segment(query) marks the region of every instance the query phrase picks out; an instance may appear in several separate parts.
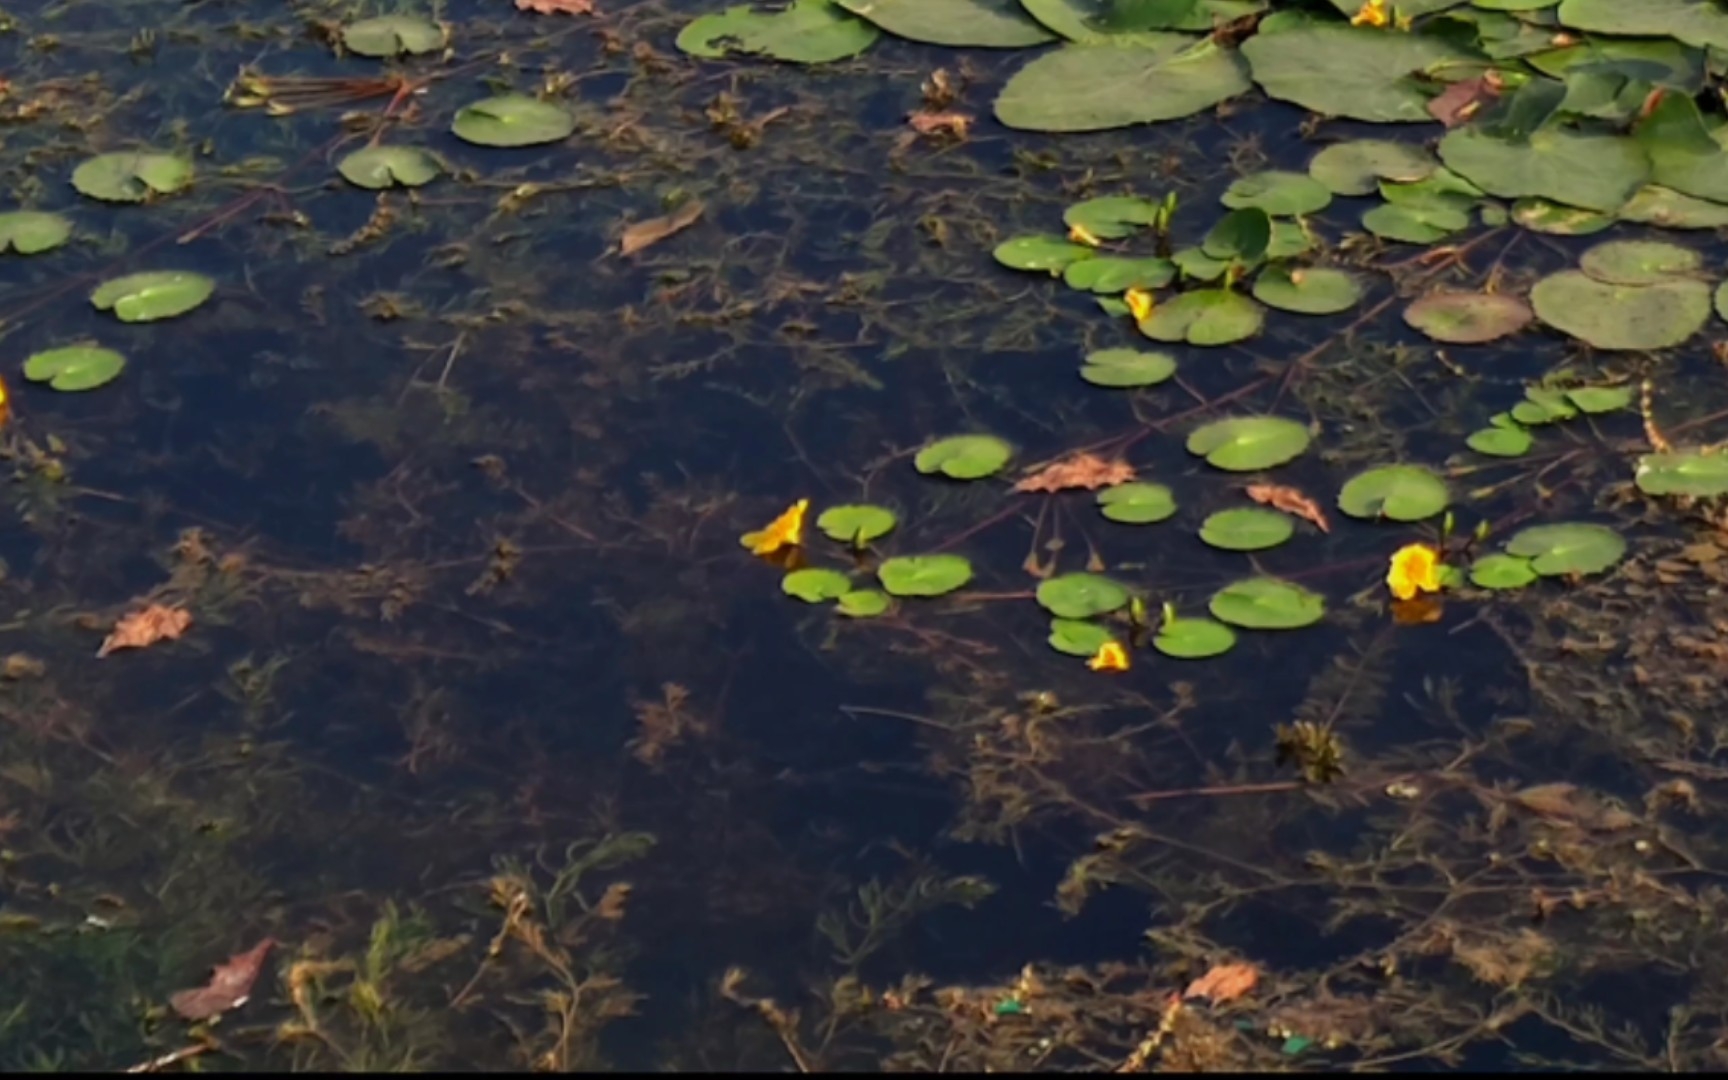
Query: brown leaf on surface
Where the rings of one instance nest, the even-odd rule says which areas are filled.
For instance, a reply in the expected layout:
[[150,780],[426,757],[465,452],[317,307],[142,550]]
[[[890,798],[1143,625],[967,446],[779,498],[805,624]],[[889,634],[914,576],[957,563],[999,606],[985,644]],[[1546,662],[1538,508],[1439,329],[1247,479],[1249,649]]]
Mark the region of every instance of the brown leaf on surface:
[[681,206],[671,214],[633,223],[625,228],[620,236],[619,255],[629,256],[665,239],[695,223],[704,212],[704,205],[698,201],[691,201]]
[[1045,467],[1017,482],[1012,490],[1016,492],[1052,492],[1080,488],[1091,490],[1117,485],[1135,479],[1135,468],[1124,461],[1104,459],[1089,453],[1082,453]]
[[184,609],[154,603],[145,608],[122,617],[104,641],[96,655],[101,658],[118,649],[146,647],[164,639],[172,640],[180,637],[191,624],[191,614]]
[[248,1000],[251,989],[259,975],[267,953],[276,943],[272,937],[266,937],[251,949],[231,956],[228,961],[213,968],[211,977],[205,986],[177,992],[170,997],[170,1004],[176,1013],[187,1020],[202,1021],[241,1006]]
[[970,114],[953,111],[942,111],[920,110],[909,115],[908,122],[912,129],[921,136],[951,136],[957,140],[963,140],[967,137],[973,118]]
[[1183,995],[1184,998],[1205,997],[1214,1005],[1223,1004],[1237,999],[1252,991],[1258,982],[1259,974],[1255,965],[1243,963],[1217,965],[1189,984]]
[[1500,96],[1502,83],[1497,73],[1490,72],[1483,77],[1467,79],[1453,83],[1426,104],[1427,111],[1449,129],[1469,121],[1485,105],[1496,101]]
[[541,14],[550,14],[561,13],[575,15],[595,15],[594,0],[515,0],[516,6],[519,10]]
[[1255,484],[1247,487],[1246,494],[1251,500],[1311,522],[1323,533],[1329,533],[1329,522],[1320,505],[1294,487],[1270,484]]

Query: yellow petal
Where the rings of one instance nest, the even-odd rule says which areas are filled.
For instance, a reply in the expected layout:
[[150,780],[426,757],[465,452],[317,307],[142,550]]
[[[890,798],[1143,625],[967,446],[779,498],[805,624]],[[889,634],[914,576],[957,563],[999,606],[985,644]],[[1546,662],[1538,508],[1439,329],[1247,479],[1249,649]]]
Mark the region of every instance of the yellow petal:
[[1124,295],[1124,301],[1137,322],[1147,319],[1153,312],[1155,305],[1155,297],[1150,291],[1138,288],[1130,288]]
[[769,555],[788,547],[793,547],[801,545],[805,517],[811,502],[807,499],[800,499],[774,520],[761,530],[749,532],[740,537],[740,543],[755,555]]
[[1078,224],[1072,224],[1069,229],[1068,238],[1073,242],[1097,248],[1102,242],[1099,238],[1082,225]]
[[1095,671],[1129,671],[1130,661],[1126,650],[1119,642],[1107,640],[1088,661],[1088,667]]

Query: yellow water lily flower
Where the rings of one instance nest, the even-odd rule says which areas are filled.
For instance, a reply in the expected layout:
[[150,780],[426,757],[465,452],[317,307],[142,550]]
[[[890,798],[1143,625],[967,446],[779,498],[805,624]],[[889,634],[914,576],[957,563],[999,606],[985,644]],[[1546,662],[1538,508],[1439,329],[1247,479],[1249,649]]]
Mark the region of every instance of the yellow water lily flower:
[[1388,0],[1366,0],[1349,22],[1353,26],[1385,27],[1393,21],[1388,9]]
[[1091,247],[1098,247],[1102,245],[1102,240],[1081,224],[1076,223],[1069,226],[1068,239],[1072,242],[1082,244]]
[[1155,297],[1151,291],[1135,287],[1128,289],[1122,298],[1137,322],[1147,319],[1153,312],[1155,305]]
[[1088,661],[1088,667],[1094,671],[1106,671],[1117,672],[1130,670],[1130,662],[1128,652],[1120,643],[1112,640],[1103,643],[1098,650]]
[[1400,548],[1392,555],[1386,581],[1391,594],[1400,601],[1408,601],[1423,593],[1436,593],[1442,590],[1442,565],[1438,551],[1430,544],[1416,543]]
[[800,499],[761,530],[745,533],[740,538],[740,543],[756,555],[770,555],[787,548],[801,545],[805,519],[810,503],[810,499]]

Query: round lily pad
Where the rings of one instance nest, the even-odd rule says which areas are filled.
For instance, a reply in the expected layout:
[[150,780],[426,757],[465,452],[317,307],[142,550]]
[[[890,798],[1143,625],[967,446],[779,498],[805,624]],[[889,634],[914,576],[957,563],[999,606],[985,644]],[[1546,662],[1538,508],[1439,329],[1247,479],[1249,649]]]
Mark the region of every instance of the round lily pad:
[[830,538],[843,543],[862,545],[879,538],[892,530],[897,522],[895,514],[887,508],[869,504],[835,506],[824,510],[817,520],[817,527]]
[[1467,209],[1450,200],[1434,200],[1426,202],[1389,203],[1371,208],[1362,215],[1361,224],[1370,232],[1383,239],[1414,244],[1430,244],[1469,227],[1470,219]]
[[1164,485],[1144,482],[1130,482],[1105,489],[1098,494],[1097,501],[1103,516],[1109,520],[1126,524],[1150,524],[1166,520],[1175,514],[1177,507],[1170,488]]
[[1065,237],[1051,234],[1040,234],[1015,237],[996,245],[992,256],[1001,264],[1015,270],[1044,271],[1054,274],[1062,273],[1071,263],[1095,257],[1096,249],[1072,242]]
[[1662,186],[1647,183],[1616,213],[1621,220],[1677,229],[1716,229],[1728,227],[1728,205],[1684,194]]
[[1503,426],[1493,426],[1473,432],[1465,439],[1469,448],[1485,455],[1499,457],[1518,457],[1528,452],[1533,444],[1533,438],[1528,431],[1513,422]]
[[1199,537],[1209,545],[1223,550],[1240,551],[1253,551],[1271,548],[1283,543],[1293,535],[1295,525],[1287,515],[1260,507],[1244,507],[1224,510],[1208,516],[1202,524]]
[[1234,181],[1226,190],[1221,199],[1224,206],[1234,209],[1254,207],[1273,215],[1296,216],[1317,213],[1330,203],[1333,194],[1322,184],[1307,174],[1277,170],[1272,170],[1252,174]]
[[1227,289],[1206,289],[1188,292],[1157,306],[1149,317],[1138,322],[1138,329],[1145,337],[1164,342],[1185,342],[1199,346],[1213,346],[1233,343],[1251,337],[1262,328],[1265,309],[1247,297]]
[[1004,440],[988,435],[960,435],[942,439],[925,447],[917,454],[914,463],[920,473],[928,474],[939,473],[956,480],[972,480],[987,477],[999,471],[1009,461],[1013,448]]
[[1523,587],[1535,581],[1539,576],[1533,568],[1529,559],[1497,553],[1487,555],[1474,561],[1469,570],[1469,579],[1472,584],[1485,589],[1504,590]]
[[1278,417],[1259,416],[1223,419],[1206,425],[1191,433],[1185,446],[1190,453],[1205,457],[1209,464],[1228,471],[1253,471],[1270,468],[1292,460],[1308,447],[1311,437],[1307,427],[1293,420]]
[[1697,251],[1678,245],[1659,241],[1615,240],[1599,244],[1586,251],[1580,259],[1580,270],[1594,280],[1613,285],[1648,285],[1694,276],[1702,268],[1702,257]]
[[1205,618],[1181,618],[1166,620],[1152,641],[1153,648],[1167,656],[1180,659],[1203,659],[1220,655],[1234,647],[1237,639],[1234,631],[1224,624]]
[[1640,490],[1650,495],[1681,495],[1697,497],[1712,497],[1728,494],[1728,454],[1703,452],[1697,449],[1645,455],[1639,459],[1635,474],[1635,483]]
[[1435,35],[1390,33],[1377,29],[1314,22],[1275,32],[1260,31],[1240,46],[1251,67],[1253,78],[1270,97],[1289,102],[1319,114],[1375,122],[1424,122],[1432,120],[1426,109],[1428,96],[1415,74],[1441,63],[1468,61],[1469,55]]
[[405,54],[423,54],[442,48],[446,42],[445,30],[429,20],[410,15],[387,15],[355,21],[342,29],[343,46],[355,54],[370,57],[392,57]]
[[575,117],[562,107],[521,94],[507,93],[471,103],[456,113],[451,129],[456,136],[470,143],[489,147],[510,148],[530,146],[562,141],[575,130]]
[[343,178],[360,187],[375,190],[396,186],[417,187],[430,182],[443,172],[438,160],[425,150],[417,147],[378,145],[359,149],[343,157],[337,167]]
[[183,314],[203,303],[214,292],[215,282],[205,275],[187,271],[159,271],[127,275],[101,284],[91,295],[91,303],[99,310],[112,311],[121,321],[131,323],[154,321]]
[[25,255],[41,253],[58,247],[71,236],[72,222],[58,214],[36,211],[14,211],[0,214],[0,252],[12,251]]
[[1201,247],[1204,254],[1210,258],[1228,263],[1234,261],[1247,266],[1257,263],[1265,257],[1270,245],[1272,221],[1267,212],[1257,207],[1249,206],[1233,210],[1215,223],[1203,239]]
[[1209,610],[1214,617],[1223,622],[1248,629],[1295,629],[1311,625],[1325,616],[1324,598],[1294,583],[1270,577],[1259,577],[1234,582],[1215,594],[1209,602]]
[[1085,200],[1070,206],[1064,211],[1063,220],[1065,224],[1082,228],[1099,239],[1118,239],[1126,237],[1152,224],[1160,211],[1160,203],[1151,200],[1127,196],[1104,196]]
[[1113,388],[1145,387],[1162,383],[1174,375],[1177,366],[1174,358],[1163,352],[1141,351],[1125,348],[1111,348],[1088,354],[1080,371],[1081,378],[1095,385]]
[[1567,400],[1581,412],[1588,414],[1599,414],[1619,410],[1631,405],[1635,393],[1631,386],[1611,387],[1578,387],[1563,391]]
[[186,187],[192,181],[193,169],[191,162],[173,155],[144,151],[105,153],[81,163],[73,172],[71,182],[80,193],[99,200],[117,202],[140,202],[154,195],[170,194]]
[[820,603],[838,599],[851,591],[852,585],[847,575],[836,570],[825,568],[805,568],[794,571],[783,578],[781,583],[783,592],[809,603]]
[[126,362],[124,357],[116,351],[92,345],[84,344],[57,348],[35,353],[27,359],[23,371],[25,378],[34,382],[47,382],[51,388],[61,391],[84,391],[104,385],[119,375]]
[[1370,469],[1352,478],[1341,489],[1338,499],[1339,508],[1353,517],[1368,519],[1384,518],[1393,521],[1408,522],[1420,520],[1443,510],[1449,502],[1449,493],[1443,480],[1425,468],[1408,465],[1390,465]]
[[1347,310],[1359,302],[1362,295],[1362,287],[1355,275],[1343,270],[1328,268],[1272,266],[1260,273],[1253,286],[1253,296],[1263,304],[1280,310],[1313,315],[1333,314]]
[[1499,293],[1455,292],[1437,291],[1422,296],[1405,309],[1404,318],[1407,324],[1434,340],[1457,344],[1485,343],[1514,333],[1523,328],[1535,316],[1528,304],[1518,298]]
[[863,52],[881,36],[877,25],[857,17],[829,0],[795,0],[783,10],[761,10],[751,4],[742,4],[696,18],[679,33],[675,43],[684,53],[707,58],[722,58],[729,55],[760,56],[793,63],[818,64],[842,60]]
[[1513,535],[1504,546],[1508,554],[1530,559],[1533,571],[1543,576],[1597,573],[1615,564],[1625,554],[1626,542],[1618,533],[1604,526],[1584,523],[1566,523],[1528,527]]
[[1188,117],[1247,91],[1251,85],[1238,52],[1181,34],[1149,32],[1134,35],[1131,40],[1064,45],[1029,62],[1010,78],[994,103],[997,120],[1014,129],[1054,132],[1092,131]]
[[1603,350],[1657,350],[1682,344],[1704,326],[1711,312],[1711,289],[1706,283],[1694,280],[1676,280],[1641,286],[1614,285],[1598,281],[1579,271],[1563,271],[1538,280],[1531,292],[1531,302],[1537,316],[1554,328]]
[[1265,257],[1269,260],[1291,259],[1305,254],[1315,246],[1314,239],[1301,220],[1273,219],[1271,233]]
[[1070,262],[1062,271],[1064,282],[1070,287],[1103,294],[1120,294],[1131,288],[1156,289],[1167,285],[1175,276],[1176,269],[1172,261],[1157,257],[1133,258],[1109,256],[1095,256]]
[[1076,619],[1056,618],[1051,620],[1048,644],[1057,651],[1072,656],[1091,657],[1108,642],[1115,640],[1115,635],[1107,628],[1101,625]]
[[1589,235],[1603,230],[1615,223],[1615,214],[1604,213],[1567,206],[1541,198],[1522,198],[1513,203],[1510,218],[1524,228],[1544,234],[1576,236]]
[[1570,206],[1607,213],[1613,213],[1650,178],[1649,158],[1630,136],[1578,132],[1553,125],[1543,126],[1521,141],[1502,139],[1472,125],[1453,129],[1441,141],[1437,152],[1446,166],[1488,194],[1504,198],[1537,197]]
[[1015,0],[836,0],[841,7],[872,22],[889,33],[916,42],[953,47],[1019,48],[1046,43],[1054,36],[1040,24],[1029,17]]
[[1066,619],[1082,619],[1115,611],[1129,603],[1130,595],[1126,588],[1109,578],[1091,573],[1071,573],[1046,580],[1040,584],[1036,592],[1037,601],[1055,616]]
[[933,554],[929,555],[895,557],[884,561],[878,569],[878,576],[889,595],[903,597],[931,597],[945,594],[960,588],[970,581],[973,573],[971,565],[964,557],[950,554]]
[[1362,139],[1333,144],[1320,151],[1309,164],[1309,175],[1338,196],[1360,196],[1375,193],[1379,179],[1411,183],[1424,179],[1438,167],[1438,160],[1420,144],[1373,139]]
[[878,616],[886,612],[891,604],[890,597],[877,589],[851,591],[838,598],[837,609],[841,615],[853,618],[866,618]]

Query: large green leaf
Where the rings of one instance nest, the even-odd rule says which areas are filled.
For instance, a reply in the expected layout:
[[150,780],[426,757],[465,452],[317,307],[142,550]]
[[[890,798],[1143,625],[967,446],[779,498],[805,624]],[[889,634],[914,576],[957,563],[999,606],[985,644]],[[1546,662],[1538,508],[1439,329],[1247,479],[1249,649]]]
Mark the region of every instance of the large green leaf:
[[1651,182],[1680,193],[1702,199],[1728,202],[1728,155],[1705,127],[1701,113],[1690,96],[1668,92],[1636,129],[1635,136],[1651,163]]
[[1597,245],[1584,252],[1580,259],[1580,271],[1598,281],[1615,285],[1648,285],[1695,276],[1702,269],[1703,259],[1697,251],[1676,244],[1651,240],[1612,240]]
[[1197,346],[1215,346],[1233,343],[1251,337],[1261,329],[1264,321],[1264,309],[1252,299],[1230,290],[1221,288],[1199,290],[1183,293],[1166,303],[1159,304],[1149,317],[1138,322],[1138,329],[1145,337],[1164,342],[1184,341]]
[[1386,140],[1364,139],[1333,144],[1320,151],[1309,164],[1309,174],[1336,195],[1359,196],[1374,193],[1379,180],[1413,182],[1426,179],[1440,164],[1424,146]]
[[1232,583],[1214,595],[1209,604],[1210,613],[1220,621],[1249,629],[1294,629],[1311,625],[1324,617],[1325,605],[1322,597],[1296,584],[1276,578],[1260,577]]
[[926,446],[917,454],[914,463],[918,471],[925,474],[939,473],[956,480],[975,480],[994,474],[1004,466],[1012,455],[1012,446],[1005,441],[994,436],[974,434],[948,437]]
[[1110,578],[1090,573],[1071,573],[1048,579],[1040,584],[1036,592],[1037,602],[1054,615],[1067,619],[1082,619],[1115,611],[1126,605],[1130,597],[1128,590]]
[[1131,43],[1066,45],[1030,62],[1007,82],[995,104],[996,117],[1005,125],[1025,130],[1072,132],[1100,130],[1191,116],[1250,89],[1244,66],[1235,51],[1218,46],[1209,40],[1173,34],[1148,34]]
[[132,274],[104,282],[91,295],[91,302],[98,310],[111,311],[122,321],[132,323],[160,320],[183,314],[204,302],[214,292],[215,282],[205,275],[187,271],[158,271]]
[[455,115],[451,129],[458,138],[477,145],[506,148],[523,147],[561,141],[575,130],[575,117],[559,105],[519,94],[508,93],[477,101],[462,108]]
[[1530,299],[1537,316],[1549,325],[1603,350],[1655,350],[1682,344],[1706,324],[1711,311],[1711,287],[1702,281],[1682,280],[1643,286],[1623,286],[1600,282],[1579,271],[1563,271],[1541,279],[1533,286]]
[[954,47],[1020,48],[1052,41],[1054,34],[1028,16],[1017,0],[837,0],[840,6],[894,35],[917,42]]
[[1562,0],[1556,12],[1559,22],[1570,28],[1598,33],[1631,36],[1670,37],[1692,46],[1728,49],[1728,12],[1711,0]]
[[1637,142],[1625,136],[1584,133],[1550,127],[1534,132],[1526,143],[1503,140],[1472,127],[1455,128],[1442,139],[1437,152],[1446,166],[1489,194],[1505,198],[1538,197],[1571,206],[1606,212],[1617,210],[1650,178],[1650,161]]
[[964,557],[950,554],[933,554],[916,556],[903,556],[885,560],[878,569],[878,576],[888,594],[901,597],[927,597],[943,595],[964,586],[972,578],[972,566]]
[[1244,43],[1241,50],[1251,66],[1254,80],[1270,96],[1325,115],[1375,122],[1420,122],[1433,120],[1425,108],[1429,97],[1415,74],[1432,66],[1468,60],[1469,54],[1440,38],[1329,24],[1313,23],[1271,33],[1263,31]]
[[1449,501],[1449,494],[1445,481],[1427,469],[1409,465],[1390,465],[1370,469],[1346,481],[1337,499],[1340,509],[1354,517],[1366,519],[1382,518],[1403,522],[1417,521],[1444,510]]
[[706,58],[719,58],[731,55],[750,55],[803,64],[819,64],[840,60],[862,53],[881,36],[877,26],[854,15],[830,0],[795,0],[784,10],[772,11],[760,9],[751,4],[736,5],[721,12],[699,16],[677,35],[676,46],[687,53]]
[[1728,454],[1703,452],[1694,449],[1645,455],[1639,459],[1634,479],[1639,489],[1650,495],[1681,495],[1697,497],[1713,497],[1728,494]]
[[1345,270],[1323,267],[1291,267],[1274,265],[1258,274],[1252,290],[1254,298],[1264,304],[1281,310],[1314,315],[1334,314],[1352,308],[1362,297],[1362,286],[1356,276]]
[[1300,455],[1308,447],[1311,437],[1307,427],[1293,420],[1279,417],[1257,416],[1224,419],[1206,425],[1191,433],[1185,445],[1189,452],[1203,457],[1213,466],[1230,471],[1256,471],[1282,464]]
[[1531,560],[1532,570],[1543,576],[1598,573],[1619,561],[1626,549],[1626,542],[1619,534],[1604,526],[1584,523],[1566,523],[1528,527],[1513,535],[1505,546],[1509,554]]
[[1238,551],[1257,551],[1277,546],[1290,539],[1294,532],[1294,523],[1288,515],[1261,507],[1238,507],[1215,512],[1203,521],[1199,537],[1209,545],[1223,550]]

